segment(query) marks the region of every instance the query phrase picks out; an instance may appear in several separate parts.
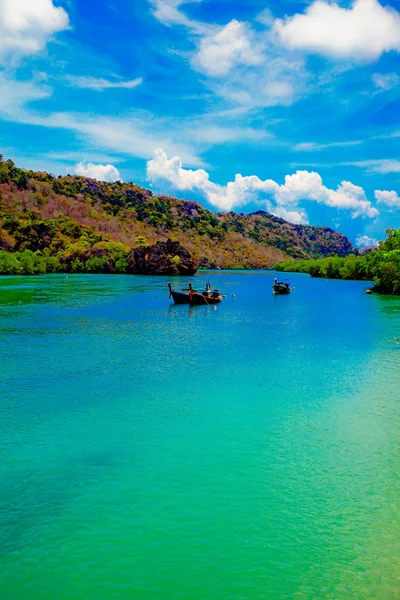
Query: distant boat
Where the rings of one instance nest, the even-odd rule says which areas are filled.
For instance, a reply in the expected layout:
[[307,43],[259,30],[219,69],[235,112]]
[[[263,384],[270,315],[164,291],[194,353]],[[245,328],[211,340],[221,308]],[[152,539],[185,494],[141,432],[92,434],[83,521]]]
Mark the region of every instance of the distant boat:
[[178,292],[172,289],[171,283],[168,284],[171,299],[171,296],[176,304],[205,305],[217,304],[223,299],[223,295],[216,289],[212,290],[211,287],[210,282],[207,282],[205,290],[194,290],[191,283],[189,283],[189,288]]
[[274,278],[274,283],[272,287],[274,296],[275,295],[286,295],[291,293],[291,292],[294,288],[286,281],[282,282],[278,282],[277,278]]

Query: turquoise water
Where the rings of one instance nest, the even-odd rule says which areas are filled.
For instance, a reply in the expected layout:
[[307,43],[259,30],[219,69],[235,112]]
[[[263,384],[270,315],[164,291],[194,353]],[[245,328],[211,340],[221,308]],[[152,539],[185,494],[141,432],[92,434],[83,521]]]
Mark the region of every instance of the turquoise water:
[[219,272],[211,274],[211,283],[228,294],[219,307],[171,306],[165,278],[117,276],[45,276],[38,278],[0,278],[0,598],[4,600],[235,599],[246,600],[335,600],[398,599],[400,586],[400,299],[365,295],[366,283],[316,280],[298,274],[291,277],[297,291],[289,297],[272,297],[273,272]]

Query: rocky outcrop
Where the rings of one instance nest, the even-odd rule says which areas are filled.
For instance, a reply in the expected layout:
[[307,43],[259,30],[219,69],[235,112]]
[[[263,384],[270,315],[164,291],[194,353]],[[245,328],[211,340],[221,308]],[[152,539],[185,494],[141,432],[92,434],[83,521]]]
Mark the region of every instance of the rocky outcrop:
[[204,269],[211,270],[217,269],[217,264],[205,257],[204,257],[199,260],[199,265],[198,265],[200,269]]
[[197,266],[192,259],[190,253],[177,242],[169,240],[165,242],[158,242],[151,246],[141,247],[131,250],[128,256],[128,272],[138,274],[163,275],[193,275],[197,270]]

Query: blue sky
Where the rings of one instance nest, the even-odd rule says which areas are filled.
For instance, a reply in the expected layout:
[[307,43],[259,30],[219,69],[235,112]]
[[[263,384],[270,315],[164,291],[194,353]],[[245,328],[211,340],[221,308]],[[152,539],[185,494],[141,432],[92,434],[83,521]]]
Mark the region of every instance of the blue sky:
[[386,227],[400,227],[400,3],[396,0],[315,1],[155,0],[0,0],[0,140],[3,153],[25,168],[47,170],[55,174],[75,173],[110,180],[118,178],[180,197],[197,200],[213,210],[234,210],[241,213],[264,209],[292,221],[334,227],[362,246],[383,238]]

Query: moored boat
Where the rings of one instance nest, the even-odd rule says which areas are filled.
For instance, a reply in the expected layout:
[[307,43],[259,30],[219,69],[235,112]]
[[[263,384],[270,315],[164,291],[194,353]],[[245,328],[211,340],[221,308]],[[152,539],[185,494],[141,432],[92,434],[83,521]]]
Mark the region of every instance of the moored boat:
[[278,295],[286,295],[291,293],[291,292],[294,288],[287,281],[279,282],[278,281],[275,277],[274,282],[274,283],[272,287],[273,291],[273,294]]
[[172,289],[171,283],[168,283],[170,294],[176,304],[206,305],[217,304],[223,299],[223,295],[216,289],[212,290],[209,282],[207,282],[205,290],[196,290],[192,288],[192,284],[189,282],[189,289],[178,292]]
[[222,294],[217,289],[211,290],[210,282],[207,282],[206,289],[202,291],[193,290],[191,283],[189,283],[189,290],[190,304],[197,305],[205,305],[216,304],[220,302],[223,298]]

